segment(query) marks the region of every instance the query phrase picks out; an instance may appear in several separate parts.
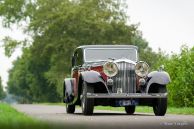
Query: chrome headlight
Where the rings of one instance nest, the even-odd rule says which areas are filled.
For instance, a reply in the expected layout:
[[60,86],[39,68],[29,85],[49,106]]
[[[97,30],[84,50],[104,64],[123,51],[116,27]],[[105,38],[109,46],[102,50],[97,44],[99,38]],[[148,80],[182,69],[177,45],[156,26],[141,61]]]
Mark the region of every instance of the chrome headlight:
[[112,62],[106,62],[103,66],[103,70],[106,75],[106,76],[111,77],[115,76],[118,72],[118,68],[116,63]]
[[149,70],[149,66],[146,62],[140,61],[135,65],[135,72],[138,76],[143,77],[147,76]]

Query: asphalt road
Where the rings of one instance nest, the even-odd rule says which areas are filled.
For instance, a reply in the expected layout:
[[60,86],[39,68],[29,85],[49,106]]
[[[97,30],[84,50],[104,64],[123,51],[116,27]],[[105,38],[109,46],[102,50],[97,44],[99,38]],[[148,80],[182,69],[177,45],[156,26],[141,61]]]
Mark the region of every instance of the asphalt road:
[[80,128],[95,129],[106,129],[104,128],[111,129],[159,129],[194,129],[194,115],[175,115],[167,114],[164,116],[154,116],[154,114],[135,113],[134,115],[127,115],[123,112],[107,111],[99,111],[95,110],[93,115],[91,116],[83,116],[80,109],[76,109],[76,110],[75,114],[66,114],[65,110],[65,106],[42,105],[17,104],[18,105],[13,105],[18,111],[23,112],[31,116],[41,120],[46,121],[50,123],[62,126],[69,128],[77,128],[82,129]]

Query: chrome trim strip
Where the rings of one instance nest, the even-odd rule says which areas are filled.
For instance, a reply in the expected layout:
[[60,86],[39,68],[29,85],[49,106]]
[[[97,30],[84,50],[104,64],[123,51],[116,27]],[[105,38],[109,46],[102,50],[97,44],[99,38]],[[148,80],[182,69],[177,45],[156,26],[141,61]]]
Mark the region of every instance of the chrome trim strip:
[[137,63],[129,59],[123,58],[119,59],[118,59],[114,61],[115,63],[124,62],[131,64],[137,65],[135,64]]
[[167,98],[168,94],[169,93],[133,93],[123,94],[109,93],[111,94],[105,93],[87,93],[87,98]]

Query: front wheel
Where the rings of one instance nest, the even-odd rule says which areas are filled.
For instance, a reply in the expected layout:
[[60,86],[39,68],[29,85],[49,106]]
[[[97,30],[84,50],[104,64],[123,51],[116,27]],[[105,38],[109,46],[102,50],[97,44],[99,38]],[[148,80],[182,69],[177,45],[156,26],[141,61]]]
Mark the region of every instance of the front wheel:
[[135,110],[135,106],[133,105],[129,105],[131,106],[126,106],[125,109],[126,113],[130,115],[134,114]]
[[[153,105],[153,110],[156,116],[164,116],[166,112],[167,108],[167,98],[157,98],[159,99],[155,99]],[[166,93],[167,91],[165,86],[161,87],[158,88],[158,93]]]
[[81,103],[82,113],[85,115],[92,115],[93,114],[94,106],[94,99],[92,98],[87,98],[87,93],[94,93],[94,88],[92,86],[88,86],[86,82],[83,82],[82,88],[82,92]]
[[75,111],[75,105],[73,104],[74,105],[70,105],[66,104],[66,112],[69,114],[73,114]]

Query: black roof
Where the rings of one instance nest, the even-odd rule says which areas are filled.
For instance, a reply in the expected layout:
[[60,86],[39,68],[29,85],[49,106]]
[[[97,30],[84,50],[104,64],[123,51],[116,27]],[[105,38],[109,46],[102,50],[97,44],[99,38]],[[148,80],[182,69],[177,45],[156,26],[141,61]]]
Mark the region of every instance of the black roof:
[[81,49],[90,48],[133,48],[138,49],[138,47],[133,45],[84,45],[82,46],[77,47],[79,48],[83,48]]

